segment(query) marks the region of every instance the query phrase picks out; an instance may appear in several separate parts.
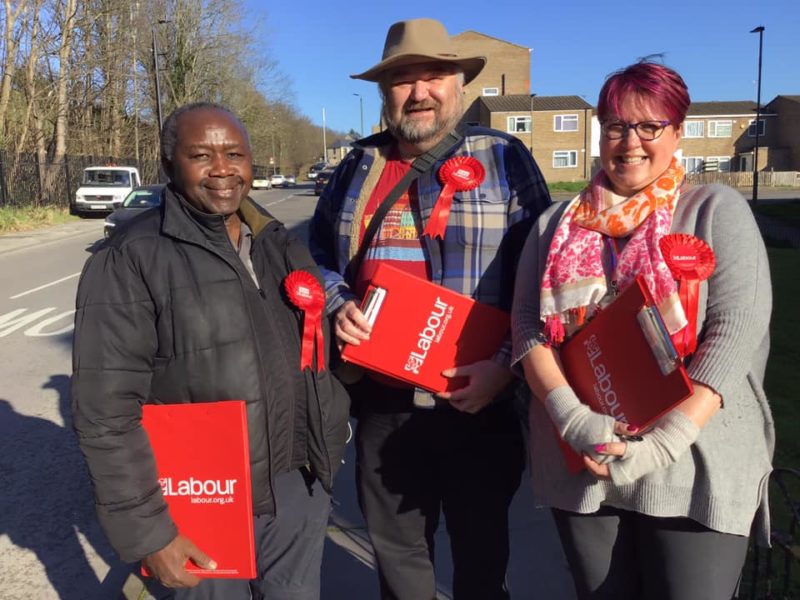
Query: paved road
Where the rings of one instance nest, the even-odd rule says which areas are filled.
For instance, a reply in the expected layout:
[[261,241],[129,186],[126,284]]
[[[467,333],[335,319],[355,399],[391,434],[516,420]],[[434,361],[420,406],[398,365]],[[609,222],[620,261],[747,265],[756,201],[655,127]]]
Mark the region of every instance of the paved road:
[[[62,598],[68,600],[115,599],[132,568],[116,560],[94,518],[86,472],[70,428],[68,405],[72,309],[78,272],[101,236],[102,219],[90,219],[29,233],[0,235],[0,382],[0,549],[0,598],[9,600]],[[358,600],[378,597],[374,563],[361,518],[355,502],[352,445],[337,480],[323,571],[323,600]],[[534,507],[526,480],[515,498],[511,513],[512,554],[508,580],[514,598],[573,599],[564,559],[547,512]],[[303,238],[316,201],[308,185],[289,190],[274,190],[254,193],[254,197]],[[444,528],[437,533],[437,554],[439,598],[451,598],[450,560]],[[798,190],[759,190],[762,201],[783,201],[800,198]]]
[[[74,296],[81,267],[102,236],[102,219],[94,218],[32,232],[0,236],[0,339],[0,382],[0,489],[0,598],[6,600],[53,599],[80,600],[117,598],[125,580],[132,586],[131,566],[119,562],[109,547],[94,517],[87,474],[70,426],[68,391]],[[352,444],[337,480],[323,570],[323,600],[345,600],[377,598],[377,586],[372,555],[355,499]],[[526,479],[512,507],[511,529],[513,549],[508,581],[515,598],[569,599],[573,598],[562,554],[548,513],[534,508]],[[293,189],[256,192],[254,197],[303,238],[317,199],[306,185]],[[451,598],[450,556],[444,526],[437,534],[438,597]]]

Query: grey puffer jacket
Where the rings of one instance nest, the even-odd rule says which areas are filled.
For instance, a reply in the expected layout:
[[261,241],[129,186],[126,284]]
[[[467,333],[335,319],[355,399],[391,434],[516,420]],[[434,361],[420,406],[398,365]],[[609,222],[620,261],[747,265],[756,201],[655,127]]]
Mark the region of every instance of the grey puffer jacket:
[[[230,242],[221,216],[200,213],[168,188],[162,206],[136,217],[86,262],[78,290],[73,355],[72,403],[75,429],[92,478],[99,520],[122,560],[135,561],[166,546],[177,533],[161,493],[150,444],[140,422],[143,403],[181,403],[244,399],[247,407],[254,514],[276,514],[272,485],[273,476],[307,464],[328,491],[344,451],[349,399],[330,371],[299,370],[303,314],[287,300],[281,284],[288,273],[301,268],[322,280],[308,249],[265,211],[248,199],[243,203],[239,213],[253,233],[251,258],[259,283],[257,287]],[[203,448],[196,448],[198,460],[202,460]]]

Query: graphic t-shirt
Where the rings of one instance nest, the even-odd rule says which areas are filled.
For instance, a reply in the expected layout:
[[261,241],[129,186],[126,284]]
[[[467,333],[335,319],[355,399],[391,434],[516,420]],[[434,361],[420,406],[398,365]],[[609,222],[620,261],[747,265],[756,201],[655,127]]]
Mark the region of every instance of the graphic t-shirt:
[[[426,260],[420,235],[422,230],[416,182],[414,181],[387,213],[373,238],[361,264],[356,282],[356,293],[362,298],[369,281],[380,262],[386,262],[413,275],[430,279],[429,266]],[[410,164],[392,156],[387,162],[379,180],[365,208],[358,239],[362,239],[375,212],[388,194],[410,169]]]

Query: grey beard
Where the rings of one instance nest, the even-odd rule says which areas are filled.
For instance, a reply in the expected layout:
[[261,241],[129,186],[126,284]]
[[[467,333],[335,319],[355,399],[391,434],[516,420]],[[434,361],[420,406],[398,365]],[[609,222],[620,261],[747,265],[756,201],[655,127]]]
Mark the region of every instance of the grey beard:
[[463,113],[463,106],[459,106],[449,117],[443,118],[439,112],[432,124],[428,125],[418,124],[406,119],[401,118],[399,123],[391,122],[387,119],[388,127],[390,131],[394,136],[411,144],[419,144],[428,142],[434,140],[452,130],[456,127]]

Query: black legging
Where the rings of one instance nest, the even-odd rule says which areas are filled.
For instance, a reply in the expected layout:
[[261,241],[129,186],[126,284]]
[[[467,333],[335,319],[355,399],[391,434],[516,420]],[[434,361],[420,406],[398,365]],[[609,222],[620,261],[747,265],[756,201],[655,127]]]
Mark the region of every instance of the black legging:
[[553,514],[580,600],[730,600],[735,594],[747,551],[748,537],[713,531],[688,518],[658,518],[606,506],[594,514],[580,514],[554,509]]

